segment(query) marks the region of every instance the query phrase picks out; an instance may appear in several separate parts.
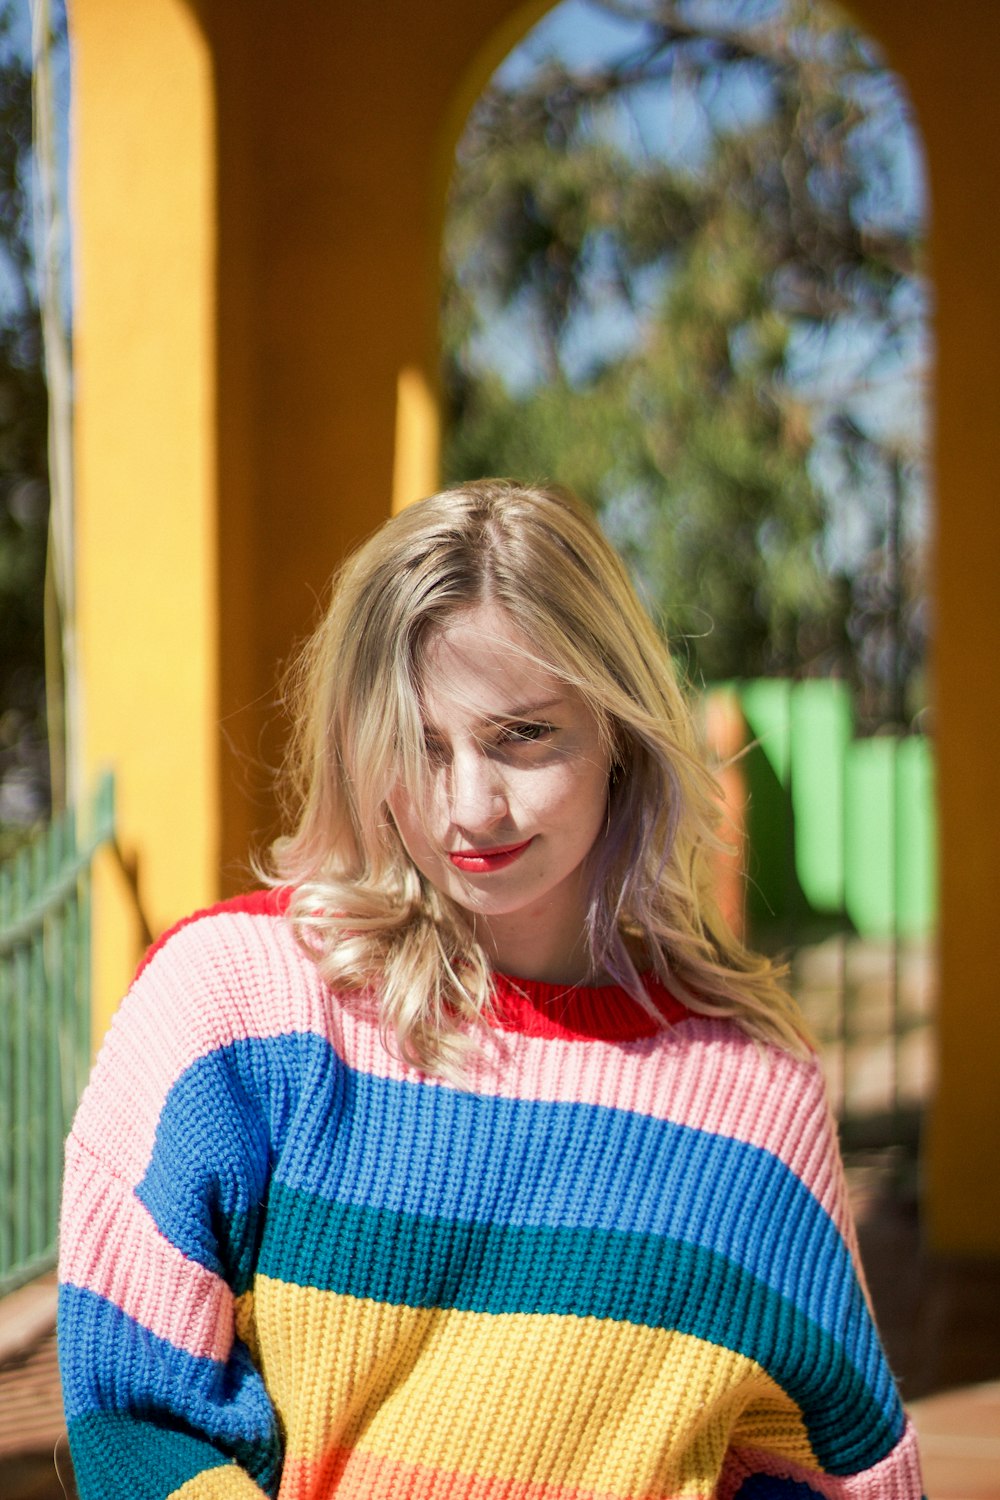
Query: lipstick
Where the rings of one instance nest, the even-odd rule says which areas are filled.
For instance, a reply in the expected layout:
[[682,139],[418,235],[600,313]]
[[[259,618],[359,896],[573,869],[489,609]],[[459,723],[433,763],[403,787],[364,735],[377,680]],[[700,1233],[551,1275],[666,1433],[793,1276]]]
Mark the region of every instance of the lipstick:
[[464,849],[449,852],[448,856],[453,865],[459,870],[465,873],[476,874],[489,873],[503,868],[514,862],[528,847],[533,840],[529,839],[521,843],[482,850]]

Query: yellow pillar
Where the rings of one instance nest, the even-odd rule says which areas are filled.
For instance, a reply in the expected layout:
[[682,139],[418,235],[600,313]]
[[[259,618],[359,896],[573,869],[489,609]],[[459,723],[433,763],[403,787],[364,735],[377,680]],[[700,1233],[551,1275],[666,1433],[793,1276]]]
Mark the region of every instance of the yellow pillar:
[[[90,780],[104,764],[116,768],[120,843],[127,860],[135,860],[139,896],[153,929],[214,896],[218,879],[216,586],[215,484],[214,123],[211,63],[199,28],[182,0],[73,0],[72,15],[76,430],[75,434],[79,621],[85,773]],[[96,877],[95,1036],[100,1035],[130,976],[142,940],[132,895],[110,856],[104,856]]]
[[392,498],[392,513],[397,513],[414,501],[433,492],[438,479],[440,448],[440,422],[436,394],[423,370],[415,366],[406,366],[398,372]]
[[931,1118],[926,1164],[926,1208],[930,1243],[942,1252],[1000,1255],[1000,1004],[998,1000],[996,885],[1000,833],[995,706],[1000,627],[996,595],[1000,566],[1000,513],[995,494],[1000,465],[1000,396],[991,374],[1000,340],[1000,267],[996,254],[1000,225],[1000,204],[989,186],[1000,171],[1000,139],[996,128],[995,62],[1000,53],[1000,9],[979,0],[955,0],[948,6],[921,6],[918,19],[907,0],[857,0],[852,9],[884,47],[910,89],[926,150],[929,177],[935,350],[932,392],[935,438],[934,728],[939,786],[941,917],[937,1095]]

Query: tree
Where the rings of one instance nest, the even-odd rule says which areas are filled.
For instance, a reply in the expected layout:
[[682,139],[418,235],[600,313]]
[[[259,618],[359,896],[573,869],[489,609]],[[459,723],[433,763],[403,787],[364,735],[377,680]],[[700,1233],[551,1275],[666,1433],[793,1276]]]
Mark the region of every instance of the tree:
[[[912,145],[901,94],[865,39],[832,10],[803,0],[603,0],[589,9],[620,22],[620,41],[586,68],[551,54],[501,73],[478,103],[458,154],[446,241],[444,315],[449,477],[490,470],[564,479],[595,506],[674,636],[685,637],[692,671],[704,677],[840,670],[852,676],[872,714],[910,714],[919,704],[922,650],[918,612],[907,613],[902,586],[921,582],[917,444],[890,408],[922,358],[921,221]],[[891,660],[869,648],[873,630],[901,637]],[[663,122],[687,139],[679,150]],[[532,356],[514,363],[512,343]]]
[[31,65],[13,42],[14,6],[7,0],[0,11],[0,293],[0,823],[25,823],[45,813],[49,797],[45,713],[43,605],[48,509],[47,468],[47,407],[34,259],[30,181],[31,139]]

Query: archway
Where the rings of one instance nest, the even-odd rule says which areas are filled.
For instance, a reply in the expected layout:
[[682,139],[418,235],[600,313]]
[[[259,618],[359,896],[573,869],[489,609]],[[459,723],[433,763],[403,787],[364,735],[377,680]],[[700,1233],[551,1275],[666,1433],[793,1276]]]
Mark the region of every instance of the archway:
[[[157,928],[217,894],[241,881],[249,835],[271,819],[246,786],[246,759],[256,756],[278,661],[307,627],[333,561],[390,506],[396,433],[421,428],[435,380],[436,261],[446,170],[464,115],[495,63],[544,7],[516,8],[504,0],[430,0],[422,7],[384,0],[376,31],[363,8],[209,0],[188,7],[179,0],[75,0],[72,19],[77,64],[74,183],[77,212],[77,472],[81,509],[80,591],[88,709],[87,770],[113,759],[119,768],[123,848],[137,858],[151,920]],[[997,166],[991,107],[1000,15],[968,0],[929,10],[916,27],[905,0],[866,0],[854,10],[907,81],[923,128],[935,205],[932,251],[937,298],[937,656],[942,892],[940,1084],[929,1160],[933,1239],[944,1248],[997,1249],[1000,1189],[991,1165],[1000,1144],[1000,1017],[995,1006],[993,860],[1000,824],[993,788],[990,678],[1000,653],[1000,621],[991,598],[1000,569],[1000,517],[992,500],[1000,440],[995,384],[986,379],[1000,331],[1000,273],[992,253],[1000,209],[978,186]],[[131,969],[135,935],[109,914],[117,897],[106,891],[99,984],[103,1025]]]
[[[916,1136],[931,1074],[934,898],[932,754],[926,723],[927,514],[925,471],[926,289],[918,268],[925,235],[920,147],[900,83],[835,7],[696,8],[595,6],[568,0],[548,13],[504,63],[474,111],[458,149],[445,244],[446,479],[505,472],[568,481],[595,509],[667,632],[695,690],[713,694],[710,724],[724,727],[728,756],[749,749],[727,777],[751,782],[739,795],[753,943],[791,956],[791,982],[819,1037],[845,1134],[893,1145]],[[735,891],[731,915],[742,925],[744,907]]]

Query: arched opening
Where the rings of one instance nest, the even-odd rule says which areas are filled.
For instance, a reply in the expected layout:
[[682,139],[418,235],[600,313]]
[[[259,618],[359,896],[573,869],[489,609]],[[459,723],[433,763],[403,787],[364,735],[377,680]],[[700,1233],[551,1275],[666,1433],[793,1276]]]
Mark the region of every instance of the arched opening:
[[[157,928],[241,879],[248,838],[269,816],[245,791],[245,766],[260,744],[255,713],[273,691],[276,661],[307,628],[333,561],[384,513],[407,465],[393,463],[393,447],[427,422],[436,369],[437,266],[443,181],[463,112],[511,43],[545,7],[537,0],[431,0],[423,7],[385,0],[377,30],[364,8],[238,6],[227,0],[153,0],[141,7],[75,0],[75,191],[81,320],[78,324],[77,472],[87,539],[80,560],[88,697],[87,774],[112,755],[120,769],[122,844],[139,859],[151,925]],[[935,193],[936,484],[941,500],[936,548],[936,677],[941,853],[940,1073],[928,1162],[932,1236],[937,1247],[997,1252],[1000,1184],[990,1165],[1000,1140],[1000,1013],[995,1004],[995,734],[989,685],[1000,645],[994,583],[1000,568],[1000,517],[992,498],[1000,451],[995,383],[986,378],[1000,333],[1000,279],[994,255],[1000,208],[982,189],[997,150],[990,111],[1000,14],[969,0],[927,10],[916,27],[906,0],[856,0],[855,13],[884,43],[919,109]],[[135,962],[131,929],[99,988],[105,1021]],[[254,706],[243,734],[233,715]]]
[[446,241],[445,384],[451,419],[445,442],[446,477],[500,471],[566,481],[592,503],[666,626],[698,690],[711,689],[711,721],[727,752],[753,743],[741,766],[749,918],[756,943],[792,952],[792,982],[820,1038],[845,1127],[868,1142],[914,1143],[930,1092],[934,921],[934,821],[926,662],[929,530],[926,474],[928,295],[921,268],[926,231],[922,156],[905,91],[870,41],[833,8],[799,4],[607,7],[567,2],[549,12],[495,74],[459,145]]

